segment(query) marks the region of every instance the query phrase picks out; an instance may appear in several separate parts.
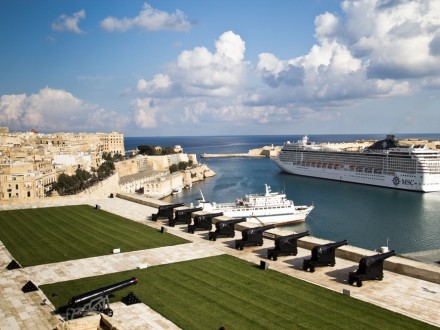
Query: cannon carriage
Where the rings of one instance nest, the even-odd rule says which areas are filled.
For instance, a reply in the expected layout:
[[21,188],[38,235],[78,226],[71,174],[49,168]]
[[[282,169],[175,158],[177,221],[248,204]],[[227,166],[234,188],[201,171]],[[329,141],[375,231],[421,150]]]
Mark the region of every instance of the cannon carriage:
[[220,236],[231,237],[231,238],[235,237],[235,229],[234,225],[241,222],[245,222],[247,218],[239,218],[241,219],[236,219],[217,221],[215,225],[216,229],[217,230],[209,232],[209,240],[216,241],[217,237]]
[[364,257],[360,260],[358,269],[354,272],[349,272],[348,284],[352,285],[356,282],[357,287],[362,287],[362,281],[369,280],[383,280],[383,266],[384,260],[392,256],[396,255],[396,251],[392,250],[385,253],[369,256]]
[[263,244],[263,233],[267,230],[275,228],[275,225],[271,224],[273,225],[268,225],[259,227],[247,228],[242,231],[242,239],[238,240],[235,241],[235,248],[238,249],[243,250],[245,245],[253,245],[262,246]]
[[108,316],[113,316],[113,312],[110,307],[109,296],[112,293],[123,289],[129,286],[137,284],[138,279],[134,277],[133,278],[119,282],[100,288],[75,296],[71,297],[65,309],[65,319],[70,320],[76,318],[87,316],[90,312],[102,313]]
[[160,205],[156,214],[152,214],[152,221],[156,221],[160,218],[168,218],[169,222],[172,218],[173,220],[173,214],[174,208],[182,206],[184,206],[184,204],[182,203],[178,203],[174,204]]
[[174,211],[174,218],[169,219],[169,225],[170,227],[174,227],[176,223],[185,223],[189,225],[191,224],[192,220],[191,216],[193,212],[200,211],[203,209],[201,207],[197,207],[195,208],[179,209]]
[[310,259],[305,259],[303,262],[303,270],[306,271],[310,268],[310,272],[315,272],[315,267],[322,266],[330,266],[332,267],[336,265],[335,254],[336,249],[344,245],[348,244],[347,240],[337,242],[320,245],[315,246],[312,250],[312,254]]
[[209,230],[209,232],[212,228],[212,219],[215,217],[224,215],[223,214],[223,212],[219,212],[217,213],[199,214],[195,216],[193,220],[194,222],[193,224],[189,224],[188,227],[188,233],[192,233],[193,235],[196,230]]
[[268,259],[276,261],[279,255],[292,255],[296,256],[298,252],[297,245],[297,239],[310,235],[308,231],[303,232],[284,236],[277,237],[275,240],[275,247],[272,249],[268,249],[267,254]]

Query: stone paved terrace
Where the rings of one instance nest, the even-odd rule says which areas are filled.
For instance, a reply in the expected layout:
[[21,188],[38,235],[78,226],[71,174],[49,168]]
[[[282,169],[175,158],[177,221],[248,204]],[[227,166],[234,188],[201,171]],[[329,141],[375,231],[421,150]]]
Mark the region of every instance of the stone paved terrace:
[[[6,248],[0,243],[0,260],[1,264],[0,279],[0,329],[52,329],[63,321],[60,317],[52,314],[54,307],[50,303],[42,304],[45,297],[40,290],[24,294],[21,289],[29,279],[38,286],[44,284],[136,268],[143,265],[149,266],[217,255],[227,253],[257,264],[266,259],[267,248],[273,247],[273,242],[266,239],[263,247],[248,247],[242,251],[234,249],[234,238],[220,238],[215,242],[207,240],[207,232],[187,233],[183,224],[172,228],[165,227],[169,233],[188,239],[191,243],[175,246],[105,256],[23,268],[14,270],[6,270],[6,266],[12,259]],[[358,263],[338,258],[335,267],[317,268],[315,273],[302,271],[302,261],[310,256],[310,250],[299,248],[298,256],[281,257],[276,261],[268,261],[270,268],[332,290],[342,293],[344,289],[350,291],[351,297],[372,303],[440,327],[440,285],[422,280],[386,271],[383,281],[366,281],[361,289],[347,284],[347,272],[357,269]],[[81,204],[100,205],[102,209],[159,229],[167,224],[159,219],[158,223],[148,220],[152,213],[156,213],[156,208],[117,198],[78,199],[72,198],[30,205],[8,206],[2,204],[1,209]],[[113,318],[103,317],[118,329],[177,329],[179,328],[143,304],[126,306],[122,303],[113,303],[114,314]]]

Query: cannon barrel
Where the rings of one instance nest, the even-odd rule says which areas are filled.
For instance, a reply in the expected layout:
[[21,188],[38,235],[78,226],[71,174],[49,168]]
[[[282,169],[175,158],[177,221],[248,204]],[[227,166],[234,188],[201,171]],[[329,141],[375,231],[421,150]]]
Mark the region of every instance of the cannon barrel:
[[168,217],[168,218],[172,217],[173,211],[173,209],[177,207],[184,206],[184,204],[182,203],[178,203],[174,204],[161,205],[158,207],[158,211],[156,214],[152,214],[152,220],[156,222],[159,217]]
[[200,220],[211,219],[218,216],[222,216],[223,214],[223,212],[217,212],[219,213],[215,213],[203,214],[197,215],[194,217],[194,221]]
[[175,203],[177,204],[173,204],[161,205],[159,207],[159,211],[163,211],[171,208],[172,209],[177,207],[184,206],[184,203]]
[[222,228],[222,227],[231,225],[239,223],[244,222],[248,219],[245,218],[239,218],[241,219],[237,219],[225,220],[216,222],[216,228]]
[[261,227],[255,227],[243,229],[242,234],[243,239],[247,239],[250,236],[258,234],[262,234],[265,231],[270,229],[275,228],[275,225],[271,224],[273,225],[259,226]]
[[344,245],[348,245],[348,241],[346,240],[342,240],[342,241],[330,243],[323,245],[321,245],[321,247],[326,248],[335,248],[335,249]]
[[310,231],[304,231],[304,232],[292,234],[284,236],[277,237],[276,240],[284,241],[288,241],[297,239],[310,235],[309,232]]
[[195,207],[197,208],[192,208],[180,210],[176,210],[175,213],[175,217],[180,216],[190,213],[203,210],[203,208],[199,207]]
[[83,304],[93,299],[98,297],[102,297],[123,289],[129,286],[137,284],[138,279],[134,277],[133,278],[119,282],[100,288],[72,297],[67,304],[71,306],[74,305]]
[[275,247],[280,247],[282,246],[297,243],[294,241],[298,240],[298,239],[309,235],[309,231],[305,231],[300,233],[292,234],[284,236],[280,236],[275,239]]
[[320,245],[313,247],[312,252],[312,256],[315,256],[320,255],[323,253],[332,249],[335,249],[344,245],[347,245],[348,243],[347,239],[342,241],[336,242]]
[[370,256],[364,257],[360,260],[359,267],[360,268],[366,267],[365,268],[369,267],[374,264],[378,262],[380,262],[392,256],[395,256],[396,254],[397,253],[393,250],[390,251],[385,253]]
[[264,232],[264,231],[275,228],[276,226],[272,224],[273,225],[268,225],[257,227],[247,228],[243,230],[243,233],[252,234]]

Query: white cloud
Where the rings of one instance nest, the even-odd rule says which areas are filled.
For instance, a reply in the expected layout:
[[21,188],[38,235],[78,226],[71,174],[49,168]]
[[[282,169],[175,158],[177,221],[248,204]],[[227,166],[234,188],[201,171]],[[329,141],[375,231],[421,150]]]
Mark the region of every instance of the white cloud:
[[389,1],[344,1],[342,7],[346,14],[345,33],[348,41],[348,45],[355,55],[361,56],[369,61],[368,76],[386,79],[408,79],[440,74],[440,57],[435,54],[436,37],[440,31],[440,2],[436,0]]
[[327,12],[324,14],[320,15],[315,18],[315,26],[316,36],[319,40],[327,38],[331,38],[337,34],[339,26],[339,21],[338,17],[333,14]]
[[47,88],[42,89],[36,94],[32,94],[28,96],[24,94],[16,95],[2,95],[0,98],[0,121],[4,125],[8,126],[12,129],[30,129],[34,128],[40,131],[87,131],[99,129],[105,129],[110,126],[117,129],[125,127],[129,120],[114,113],[103,110],[96,105],[87,103],[77,98],[70,93],[63,90]]
[[137,84],[137,91],[143,93],[152,94],[159,93],[163,93],[170,89],[172,85],[172,81],[168,75],[160,74],[156,74],[153,79],[149,81],[143,80],[145,79],[140,79]]
[[154,8],[148,4],[146,2],[137,17],[131,18],[123,17],[125,18],[120,19],[113,17],[108,17],[101,21],[101,27],[107,31],[111,32],[116,31],[126,31],[135,28],[140,28],[149,31],[167,30],[182,31],[187,31],[191,29],[191,24],[187,19],[184,13],[179,10],[171,14]]
[[222,34],[215,43],[216,52],[212,53],[206,47],[197,47],[192,50],[185,50],[180,54],[175,62],[169,65],[169,71],[165,74],[159,74],[149,81],[140,78],[137,84],[137,91],[145,93],[152,96],[170,97],[187,96],[226,96],[233,95],[241,87],[245,80],[247,64],[244,60],[245,44],[238,34],[229,31]]
[[154,104],[154,101],[150,98],[143,98],[145,99],[137,98],[132,103],[132,107],[134,108],[134,112],[135,122],[138,127],[143,128],[153,128],[157,126],[156,113],[157,115],[158,109]]
[[80,20],[84,19],[86,14],[85,15],[85,10],[81,10],[71,15],[73,16],[69,16],[64,14],[58,17],[52,24],[52,28],[54,31],[63,32],[69,32],[78,33],[76,34],[84,33],[84,31],[80,29],[78,25]]
[[264,82],[273,89],[269,91],[262,89],[258,90],[261,95],[255,96],[249,102],[257,104],[290,101],[297,106],[307,102],[316,110],[322,109],[325,102],[335,105],[347,106],[352,101],[371,98],[409,94],[417,90],[422,81],[412,79],[440,75],[440,56],[438,56],[440,28],[440,3],[434,0],[402,1],[357,0],[341,2],[344,13],[343,19],[327,12],[315,19],[315,33],[318,43],[313,46],[307,54],[287,60],[280,60],[273,54],[260,54],[257,68]]
[[240,36],[231,31],[223,33],[215,42],[214,51],[202,46],[182,51],[173,63],[168,64],[166,71],[148,79],[140,79],[137,83],[136,91],[147,98],[137,106],[137,122],[140,127],[155,127],[165,122],[163,118],[177,126],[179,122],[206,125],[224,122],[231,126],[246,124],[267,124],[280,125],[304,120],[328,122],[339,119],[344,109],[353,109],[359,106],[366,100],[404,96],[419,92],[424,88],[438,88],[440,77],[440,2],[432,0],[396,1],[362,0],[342,1],[343,15],[325,12],[315,18],[315,43],[306,54],[284,60],[269,52],[259,54],[259,62],[253,68],[245,59],[245,43]]

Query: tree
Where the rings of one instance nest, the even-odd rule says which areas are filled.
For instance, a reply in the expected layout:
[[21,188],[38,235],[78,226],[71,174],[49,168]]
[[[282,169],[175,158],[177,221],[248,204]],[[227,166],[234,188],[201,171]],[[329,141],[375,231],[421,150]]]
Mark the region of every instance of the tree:
[[141,145],[137,147],[139,154],[144,155],[156,155],[156,146],[152,145]]
[[177,165],[176,164],[172,164],[169,168],[170,173],[173,173],[179,170]]
[[186,169],[188,165],[188,164],[189,163],[185,162],[182,161],[177,164],[179,165],[177,165],[179,170],[181,170],[181,171]]

